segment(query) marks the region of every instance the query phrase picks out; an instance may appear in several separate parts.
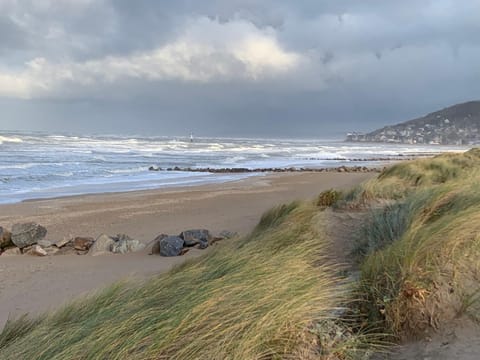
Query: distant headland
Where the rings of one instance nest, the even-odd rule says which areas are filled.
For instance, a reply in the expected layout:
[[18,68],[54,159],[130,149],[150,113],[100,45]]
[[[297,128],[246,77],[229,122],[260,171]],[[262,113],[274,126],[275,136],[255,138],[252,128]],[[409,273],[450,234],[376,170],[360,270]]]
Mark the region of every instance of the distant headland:
[[480,144],[480,101],[471,101],[466,103],[457,104],[429,114],[425,116],[398,124],[384,127],[366,134],[354,132],[347,134],[346,142],[379,142],[384,143],[454,145],[465,145]]

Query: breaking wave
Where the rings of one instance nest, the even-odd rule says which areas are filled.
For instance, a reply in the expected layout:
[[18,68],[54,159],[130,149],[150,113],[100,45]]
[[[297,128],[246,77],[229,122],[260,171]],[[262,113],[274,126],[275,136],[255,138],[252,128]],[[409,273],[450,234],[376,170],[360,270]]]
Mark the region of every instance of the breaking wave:
[[192,143],[188,137],[160,137],[86,136],[28,133],[14,133],[0,134],[0,202],[13,202],[31,198],[99,192],[135,190],[166,186],[230,181],[246,175],[209,174],[194,172],[149,172],[148,167],[173,168],[244,168],[331,167],[347,165],[352,161],[362,161],[366,164],[377,164],[378,160],[449,151],[463,151],[467,148],[438,146],[363,144],[353,144],[336,141],[298,140],[196,138]]

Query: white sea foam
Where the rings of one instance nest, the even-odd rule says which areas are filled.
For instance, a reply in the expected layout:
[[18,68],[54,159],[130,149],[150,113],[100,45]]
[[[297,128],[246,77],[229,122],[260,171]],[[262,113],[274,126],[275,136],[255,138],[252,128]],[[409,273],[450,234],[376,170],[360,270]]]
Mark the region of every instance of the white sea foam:
[[45,135],[28,133],[5,133],[0,136],[0,202],[18,201],[29,198],[79,194],[93,192],[124,191],[168,186],[227,181],[238,178],[244,175],[210,174],[194,172],[148,172],[148,166],[192,168],[213,168],[234,167],[257,168],[290,167],[331,167],[346,164],[353,160],[366,159],[368,164],[375,164],[375,158],[384,158],[436,153],[446,151],[463,151],[467,148],[453,147],[408,145],[354,144],[331,141],[305,140],[239,139],[218,139],[196,138],[193,143],[187,138],[98,136]]
[[0,170],[15,169],[28,169],[32,167],[39,165],[35,163],[28,163],[20,164],[16,163],[18,164],[4,164],[0,165]]
[[1,136],[0,134],[0,144],[7,143],[22,143],[23,141],[21,138],[12,136]]

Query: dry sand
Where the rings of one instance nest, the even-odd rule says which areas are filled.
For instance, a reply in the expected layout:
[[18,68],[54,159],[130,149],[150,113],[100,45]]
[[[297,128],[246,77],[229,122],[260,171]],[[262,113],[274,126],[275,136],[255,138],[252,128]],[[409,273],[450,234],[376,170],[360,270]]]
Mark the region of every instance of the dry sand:
[[[149,242],[161,233],[176,234],[183,230],[191,228],[208,228],[215,234],[224,229],[246,234],[255,226],[264,211],[275,205],[298,199],[308,199],[329,188],[349,188],[373,176],[373,173],[292,173],[261,176],[224,184],[162,190],[152,190],[110,194],[90,195],[31,201],[16,204],[0,206],[0,225],[9,228],[16,222],[36,221],[48,229],[47,239],[56,240],[73,236],[87,236],[96,237],[102,233],[112,235],[124,233],[145,243]],[[0,257],[0,330],[8,318],[25,313],[37,313],[57,307],[76,296],[90,292],[127,277],[141,278],[166,271],[183,260],[202,254],[201,250],[193,251],[182,257],[168,258],[147,255],[147,251],[126,255],[110,255],[97,257],[68,255],[39,258],[31,256]]]
[[372,360],[476,360],[480,359],[480,325],[473,320],[463,316],[454,320],[447,326],[431,336],[421,340],[406,343],[393,348],[390,353],[383,356],[374,357]]

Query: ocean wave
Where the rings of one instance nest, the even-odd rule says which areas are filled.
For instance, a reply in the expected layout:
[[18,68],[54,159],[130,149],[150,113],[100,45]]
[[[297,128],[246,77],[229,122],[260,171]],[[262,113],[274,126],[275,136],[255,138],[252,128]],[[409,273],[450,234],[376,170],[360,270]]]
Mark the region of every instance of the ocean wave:
[[229,157],[225,159],[223,163],[228,164],[234,164],[238,163],[247,159],[246,157],[242,156],[236,156],[232,157]]
[[74,172],[70,171],[66,172],[63,172],[54,174],[55,176],[66,177],[72,177],[76,174]]
[[[110,184],[115,184],[115,190],[122,191],[144,186],[171,186],[187,181],[194,181],[193,175],[157,172],[148,172],[149,167],[173,168],[177,166],[184,168],[206,168],[243,167],[247,168],[298,167],[330,167],[339,166],[355,159],[370,159],[374,163],[374,159],[429,154],[448,151],[463,151],[467,148],[438,146],[363,144],[350,144],[341,142],[305,140],[242,139],[196,138],[193,143],[187,138],[116,136],[90,136],[52,135],[29,133],[8,133],[0,135],[0,144],[5,142],[0,153],[0,198],[14,192],[21,192],[27,194],[44,189],[63,189],[69,186],[80,187],[73,192],[90,192],[98,186],[108,188]],[[59,190],[57,195],[54,190],[49,190],[50,196],[58,196],[65,190]]]
[[348,158],[347,157],[337,152],[324,152],[320,151],[322,152],[307,153],[303,153],[298,157],[307,160],[345,160]]
[[0,144],[7,143],[22,143],[23,141],[22,139],[18,137],[2,136],[0,134]]
[[28,169],[40,165],[37,163],[25,163],[21,164],[16,164],[0,165],[0,170],[15,169]]
[[132,168],[118,169],[114,169],[108,170],[108,173],[111,174],[128,174],[141,173],[146,171],[147,167],[143,166],[140,167]]

